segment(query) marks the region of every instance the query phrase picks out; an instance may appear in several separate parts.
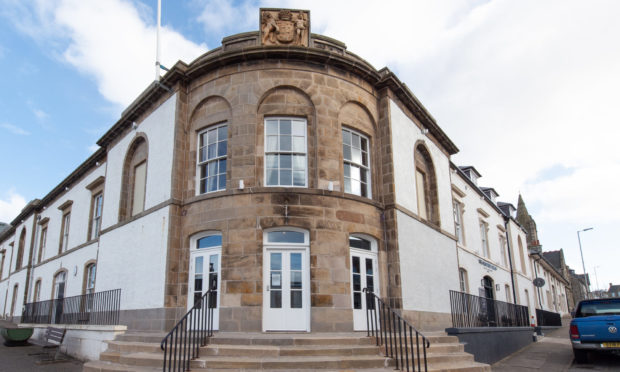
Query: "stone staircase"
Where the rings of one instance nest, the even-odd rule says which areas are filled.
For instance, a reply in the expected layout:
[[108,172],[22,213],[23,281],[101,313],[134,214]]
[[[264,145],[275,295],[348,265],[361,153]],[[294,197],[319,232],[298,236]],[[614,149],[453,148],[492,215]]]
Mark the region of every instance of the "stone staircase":
[[[291,333],[235,333],[221,332],[214,335],[207,346],[201,348],[199,357],[190,363],[191,371],[200,372],[267,371],[314,371],[329,372],[342,371],[351,372],[356,371],[365,372],[394,371],[396,361],[382,356],[384,348],[376,346],[374,338],[366,337],[365,333],[311,333],[307,334]],[[144,332],[131,332],[119,336],[113,341],[108,341],[108,349],[100,355],[100,360],[88,362],[84,366],[83,372],[153,372],[162,370],[163,353],[160,349],[160,342],[166,333]],[[442,332],[432,332],[426,334],[432,346],[427,350],[428,372],[491,372],[489,365],[474,362],[472,355],[466,353],[456,337],[446,335]]]

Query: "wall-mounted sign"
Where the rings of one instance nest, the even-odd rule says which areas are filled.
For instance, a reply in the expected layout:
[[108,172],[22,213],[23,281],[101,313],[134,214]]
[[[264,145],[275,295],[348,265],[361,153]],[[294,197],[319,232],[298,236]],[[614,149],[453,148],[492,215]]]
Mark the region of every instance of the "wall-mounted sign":
[[493,270],[497,270],[497,268],[496,266],[481,259],[479,259],[479,262],[480,264],[488,269]]
[[542,278],[538,277],[533,280],[533,284],[537,287],[543,287],[545,284],[545,280]]

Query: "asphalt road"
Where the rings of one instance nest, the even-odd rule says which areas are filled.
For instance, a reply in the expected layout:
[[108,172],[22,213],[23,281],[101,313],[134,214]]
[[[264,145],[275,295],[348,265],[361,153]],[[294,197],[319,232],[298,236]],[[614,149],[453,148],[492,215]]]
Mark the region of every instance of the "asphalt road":
[[568,333],[568,326],[550,332],[537,342],[532,344],[525,348],[492,366],[493,372],[515,372],[536,371],[555,372],[616,371],[620,371],[620,355],[590,353],[589,358],[589,363],[585,364],[578,364],[573,361],[572,349]]

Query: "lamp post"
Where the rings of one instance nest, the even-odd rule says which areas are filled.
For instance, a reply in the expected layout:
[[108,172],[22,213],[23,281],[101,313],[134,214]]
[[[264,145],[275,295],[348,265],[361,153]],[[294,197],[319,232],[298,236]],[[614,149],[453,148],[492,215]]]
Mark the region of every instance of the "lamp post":
[[586,275],[585,264],[584,262],[582,248],[580,238],[580,232],[586,232],[584,231],[594,230],[592,229],[594,228],[591,227],[580,230],[577,231],[579,245],[582,263],[584,276],[584,280],[586,281],[587,292],[587,296],[589,299],[590,289],[590,284],[588,279]]
[[599,286],[597,273],[596,269],[600,267],[600,265],[594,267],[596,283],[596,290],[599,295],[600,293],[600,288]]

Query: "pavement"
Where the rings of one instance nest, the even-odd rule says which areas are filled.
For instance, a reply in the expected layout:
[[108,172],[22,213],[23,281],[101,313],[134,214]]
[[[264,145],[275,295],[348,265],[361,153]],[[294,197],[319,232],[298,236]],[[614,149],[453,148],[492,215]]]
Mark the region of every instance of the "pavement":
[[573,361],[572,347],[568,334],[568,325],[553,331],[549,331],[541,338],[536,342],[500,361],[492,365],[492,372],[512,372],[535,371],[555,372],[616,371],[620,371],[620,355],[612,354],[604,354],[590,353],[588,364],[579,364]]
[[[82,372],[82,362],[62,356],[64,360],[51,363],[43,361],[49,357],[46,355],[28,355],[46,352],[51,352],[53,357],[55,350],[53,349],[43,350],[42,347],[31,342],[24,346],[8,346],[4,344],[4,339],[0,336],[0,372],[28,372],[32,371],[51,372]],[[15,324],[0,320],[0,327],[15,327]]]

